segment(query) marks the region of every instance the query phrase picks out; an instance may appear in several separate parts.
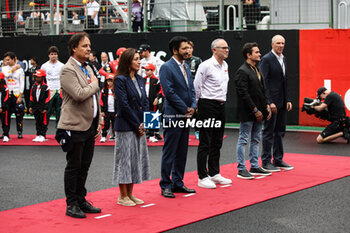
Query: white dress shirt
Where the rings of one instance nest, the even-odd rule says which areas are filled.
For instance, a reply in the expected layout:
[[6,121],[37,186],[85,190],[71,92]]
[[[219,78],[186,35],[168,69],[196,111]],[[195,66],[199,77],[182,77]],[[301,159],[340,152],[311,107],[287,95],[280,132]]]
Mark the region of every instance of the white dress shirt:
[[194,86],[196,93],[196,102],[200,98],[204,99],[208,99],[220,101],[226,101],[226,97],[228,85],[229,78],[228,71],[228,65],[224,60],[221,66],[213,55],[211,58],[205,61],[199,65],[194,81]]
[[285,74],[285,65],[283,59],[284,61],[284,56],[282,53],[279,57],[273,50],[271,50],[272,52],[276,57],[282,68],[284,76]]

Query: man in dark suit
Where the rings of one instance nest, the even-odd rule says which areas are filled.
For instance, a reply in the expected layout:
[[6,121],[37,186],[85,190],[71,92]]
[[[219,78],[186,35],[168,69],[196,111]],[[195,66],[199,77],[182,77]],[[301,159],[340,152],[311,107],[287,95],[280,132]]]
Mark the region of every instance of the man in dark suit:
[[[283,146],[283,138],[285,134],[286,126],[286,119],[287,111],[292,111],[292,104],[289,97],[287,79],[286,58],[282,55],[285,45],[285,40],[282,35],[277,35],[272,38],[272,50],[261,59],[260,66],[262,72],[265,79],[267,94],[270,104],[272,115],[271,120],[265,121],[262,139],[262,167],[266,170],[272,172],[280,171],[280,169],[289,170],[293,169],[293,166],[286,164],[283,160],[284,151]],[[271,160],[273,154],[273,164]]]
[[[247,43],[243,46],[242,53],[246,60],[243,64],[237,71],[235,75],[235,81],[238,100],[238,110],[240,122],[240,128],[238,141],[236,149],[238,168],[239,171],[236,177],[243,179],[254,179],[254,175],[265,175],[263,176],[271,175],[271,173],[264,170],[260,167],[258,162],[259,144],[262,127],[262,123],[264,119],[270,119],[271,115],[271,112],[267,97],[266,98],[264,79],[256,65],[260,60],[261,55],[257,43]],[[245,147],[249,141],[250,141],[249,152],[249,159],[251,166],[250,170],[248,173],[245,163]]]
[[[164,112],[163,118],[165,123],[175,123],[184,122],[192,116],[196,107],[196,100],[192,77],[189,68],[183,61],[188,57],[190,47],[189,40],[181,36],[175,36],[170,40],[169,45],[170,52],[173,56],[165,63],[161,67],[159,75],[160,81],[165,95]],[[184,185],[183,181],[188,149],[189,127],[171,126],[165,127],[163,124],[164,132],[164,143],[161,170],[161,182],[160,180],[161,193],[164,197],[175,198],[173,192],[188,193],[195,193],[195,190],[189,189]],[[170,180],[170,173],[172,178]]]
[[72,149],[68,151],[66,157],[67,163],[64,175],[64,184],[67,206],[66,215],[76,218],[86,218],[85,213],[100,213],[101,209],[92,206],[85,198],[87,192],[85,185],[89,169],[93,156],[95,140],[100,134],[102,124],[103,124],[100,112],[100,106],[98,103],[98,96],[99,88],[98,81],[91,68],[86,64],[91,50],[89,35],[85,33],[73,35],[68,42],[68,46],[71,56],[61,71],[60,79],[63,98],[61,116],[58,123],[58,129],[67,131],[71,136],[72,144]]

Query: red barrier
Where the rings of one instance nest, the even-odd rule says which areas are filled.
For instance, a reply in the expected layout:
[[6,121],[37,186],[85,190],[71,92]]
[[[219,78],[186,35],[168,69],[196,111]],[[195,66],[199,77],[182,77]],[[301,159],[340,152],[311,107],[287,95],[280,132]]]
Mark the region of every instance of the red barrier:
[[[300,106],[302,106],[304,97],[308,97],[315,98],[317,89],[322,86],[325,86],[331,90],[336,92],[341,95],[345,103],[347,115],[350,116],[350,30],[341,30],[327,29],[325,30],[300,30],[300,44],[299,48],[300,54]],[[299,118],[299,125],[322,126],[326,125],[329,123],[317,119],[313,116],[309,116],[305,112],[301,112]]]

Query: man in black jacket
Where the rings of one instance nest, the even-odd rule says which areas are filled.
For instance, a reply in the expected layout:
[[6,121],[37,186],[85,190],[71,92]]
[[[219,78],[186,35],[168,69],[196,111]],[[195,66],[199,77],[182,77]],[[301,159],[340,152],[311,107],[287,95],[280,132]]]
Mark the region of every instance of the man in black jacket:
[[[254,175],[271,175],[271,173],[264,170],[259,166],[258,160],[259,144],[263,121],[265,119],[269,120],[271,116],[271,111],[265,91],[265,86],[263,77],[256,65],[260,60],[261,55],[257,43],[253,42],[254,43],[246,43],[243,47],[242,51],[243,55],[246,60],[243,64],[237,71],[235,75],[235,82],[237,91],[238,103],[238,108],[240,123],[240,129],[238,141],[236,149],[238,168],[239,171],[237,177],[244,179],[254,179]],[[245,147],[247,144],[250,138],[249,157],[251,165],[250,172],[247,171],[245,164]]]

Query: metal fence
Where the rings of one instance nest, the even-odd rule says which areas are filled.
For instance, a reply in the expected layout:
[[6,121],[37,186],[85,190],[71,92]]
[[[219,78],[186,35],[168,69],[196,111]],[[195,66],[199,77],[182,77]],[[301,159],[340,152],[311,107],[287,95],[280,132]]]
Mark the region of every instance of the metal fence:
[[[300,0],[219,0],[215,1],[210,0],[118,0],[13,0],[0,0],[1,27],[0,36],[27,35],[46,35],[69,34],[84,31],[91,33],[108,33],[150,31],[154,32],[165,31],[191,31],[214,30],[251,30],[305,28],[324,28],[333,27],[333,22],[345,19],[344,27],[350,27],[346,20],[348,16],[348,0],[310,0],[306,1]],[[338,4],[342,7],[338,12]]]

